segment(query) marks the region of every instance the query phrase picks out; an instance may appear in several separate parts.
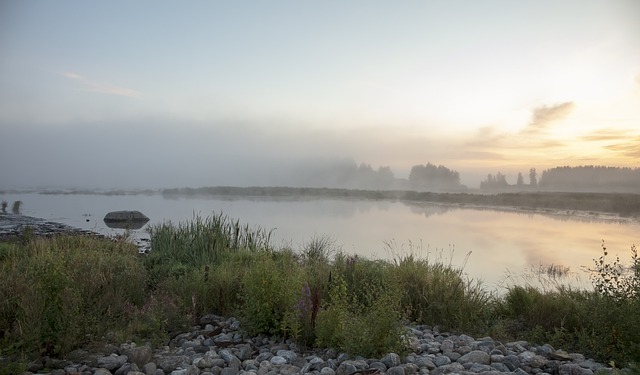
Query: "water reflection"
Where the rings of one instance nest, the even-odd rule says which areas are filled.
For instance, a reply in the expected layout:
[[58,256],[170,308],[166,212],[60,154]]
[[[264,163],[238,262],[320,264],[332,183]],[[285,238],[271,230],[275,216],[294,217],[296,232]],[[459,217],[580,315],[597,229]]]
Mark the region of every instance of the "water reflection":
[[[100,219],[108,212],[134,206],[152,218],[147,225],[159,224],[165,221],[184,222],[192,219],[194,215],[207,216],[221,212],[243,223],[273,231],[272,242],[275,247],[288,246],[298,250],[315,235],[331,235],[345,252],[386,259],[407,253],[464,267],[465,272],[473,278],[483,280],[491,288],[504,281],[506,272],[520,274],[531,267],[554,265],[569,267],[572,272],[580,272],[580,266],[590,266],[601,254],[601,242],[605,240],[612,256],[618,255],[626,262],[632,244],[640,244],[640,225],[637,221],[622,219],[610,219],[601,215],[576,216],[566,212],[525,211],[413,202],[336,199],[283,199],[239,198],[235,199],[195,198],[166,199],[160,195],[131,196],[5,194],[0,200],[24,202],[23,213],[110,235],[122,230],[106,226]],[[388,245],[391,241],[395,244],[391,250]],[[139,236],[146,234],[143,228]]]

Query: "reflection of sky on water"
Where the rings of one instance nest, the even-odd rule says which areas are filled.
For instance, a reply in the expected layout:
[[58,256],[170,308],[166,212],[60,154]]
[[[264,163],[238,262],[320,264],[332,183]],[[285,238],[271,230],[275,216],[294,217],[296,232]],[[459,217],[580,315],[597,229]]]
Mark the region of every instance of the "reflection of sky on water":
[[[121,232],[106,227],[102,220],[107,212],[119,210],[139,210],[151,219],[150,225],[170,220],[175,223],[190,220],[195,214],[204,217],[221,212],[250,225],[273,230],[272,243],[276,246],[291,246],[296,250],[315,235],[331,235],[346,252],[388,259],[410,253],[459,266],[465,265],[465,272],[475,278],[480,278],[492,286],[502,280],[507,272],[518,274],[531,267],[550,264],[568,266],[575,272],[579,272],[581,265],[590,267],[601,254],[601,245],[603,238],[612,256],[619,255],[626,263],[632,243],[639,244],[640,223],[629,221],[613,221],[595,217],[575,217],[562,214],[524,212],[490,209],[472,209],[465,207],[422,203],[364,200],[320,199],[222,199],[189,198],[165,199],[159,195],[118,196],[78,195],[0,194],[0,200],[24,202],[23,213],[110,235]],[[137,233],[144,236],[144,228]]]

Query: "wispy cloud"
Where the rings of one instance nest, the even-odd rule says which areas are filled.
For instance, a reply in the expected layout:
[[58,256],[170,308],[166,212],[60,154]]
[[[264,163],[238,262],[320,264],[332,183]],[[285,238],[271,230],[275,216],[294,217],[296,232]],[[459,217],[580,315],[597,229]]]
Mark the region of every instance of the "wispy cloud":
[[91,80],[81,75],[71,72],[66,72],[62,75],[77,82],[83,86],[81,90],[98,93],[135,98],[142,98],[142,94],[139,91],[124,87],[113,85],[109,83],[99,82]]
[[620,153],[622,156],[635,159],[640,159],[640,136],[636,136],[638,137],[628,139],[624,142],[619,143],[610,145],[604,147],[607,149],[616,152]]
[[573,102],[566,102],[551,106],[542,106],[533,109],[531,121],[525,130],[525,132],[538,132],[546,129],[553,122],[566,118],[571,112],[575,106]]
[[591,142],[612,141],[623,141],[628,140],[630,132],[624,129],[612,129],[600,129],[589,133],[579,138],[583,141]]

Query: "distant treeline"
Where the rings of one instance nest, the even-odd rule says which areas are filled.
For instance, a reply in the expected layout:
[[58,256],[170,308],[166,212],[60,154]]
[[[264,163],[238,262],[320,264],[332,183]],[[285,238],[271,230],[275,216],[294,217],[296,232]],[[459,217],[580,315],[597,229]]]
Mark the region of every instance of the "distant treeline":
[[525,185],[523,175],[519,173],[515,184],[510,184],[507,180],[505,175],[499,172],[495,175],[489,174],[486,180],[481,181],[480,188],[487,191],[545,191],[568,192],[601,192],[640,193],[640,168],[593,166],[579,166],[575,167],[566,166],[557,167],[543,171],[538,181],[535,167],[529,170],[529,183]]
[[543,171],[539,183],[539,187],[544,190],[571,191],[623,191],[640,193],[640,168],[627,168],[596,166],[589,166],[573,167],[566,166],[562,167],[558,167]]
[[348,199],[376,199],[414,201],[463,205],[470,205],[492,207],[511,207],[515,208],[537,210],[587,211],[611,213],[626,217],[640,217],[640,194],[616,193],[525,192],[516,193],[484,194],[419,192],[415,191],[380,191],[331,188],[264,187],[240,187],[219,186],[215,187],[165,189],[162,194],[168,197],[175,196],[208,196],[267,197],[289,199],[298,197]]

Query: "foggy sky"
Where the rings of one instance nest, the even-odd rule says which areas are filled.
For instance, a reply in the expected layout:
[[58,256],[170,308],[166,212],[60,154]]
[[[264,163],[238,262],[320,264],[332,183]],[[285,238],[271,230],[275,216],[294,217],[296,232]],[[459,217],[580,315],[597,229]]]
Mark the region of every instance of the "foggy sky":
[[29,187],[148,188],[220,185],[300,185],[299,171],[341,162],[367,163],[375,168],[389,165],[397,178],[406,178],[413,165],[431,163],[459,171],[462,183],[475,188],[488,173],[503,172],[513,184],[518,173],[564,165],[638,166],[640,135],[640,22],[640,3],[634,0],[595,1],[493,1],[408,2],[400,6],[387,2],[369,1],[309,3],[279,2],[160,4],[152,1],[99,3],[69,0],[45,2],[11,0],[0,3],[0,188]]

